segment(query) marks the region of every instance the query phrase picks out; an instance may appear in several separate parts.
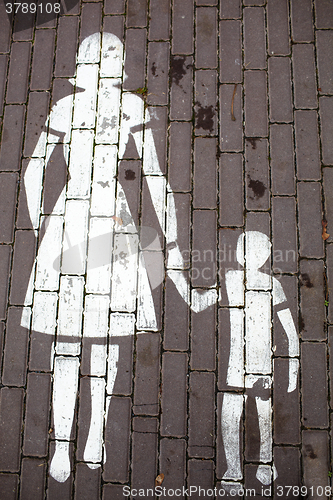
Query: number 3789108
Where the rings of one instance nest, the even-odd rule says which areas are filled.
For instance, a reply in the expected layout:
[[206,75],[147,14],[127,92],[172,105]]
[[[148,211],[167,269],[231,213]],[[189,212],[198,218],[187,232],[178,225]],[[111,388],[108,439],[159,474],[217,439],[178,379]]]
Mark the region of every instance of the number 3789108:
[[49,14],[53,13],[57,14],[60,13],[60,3],[48,3],[44,4],[40,3],[28,3],[15,2],[11,3],[6,3],[6,13],[17,13],[21,12],[23,14],[34,13],[38,12],[45,13],[45,12]]

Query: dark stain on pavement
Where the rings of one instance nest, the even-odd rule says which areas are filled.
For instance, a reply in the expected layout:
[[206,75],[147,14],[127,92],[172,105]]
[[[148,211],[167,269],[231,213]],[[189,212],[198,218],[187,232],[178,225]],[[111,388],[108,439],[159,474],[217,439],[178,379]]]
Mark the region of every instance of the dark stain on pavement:
[[302,286],[306,286],[308,288],[313,288],[314,285],[313,284],[310,279],[309,275],[306,273],[302,273],[301,276],[300,285]]
[[301,314],[299,316],[299,330],[300,332],[305,331],[305,325],[304,320]]
[[178,85],[180,85],[180,82],[185,74],[187,73],[187,69],[188,69],[192,66],[190,65],[185,66],[185,56],[172,56],[171,59],[171,77],[172,81],[176,83]]
[[134,180],[136,177],[135,172],[132,170],[128,169],[126,170],[125,171],[125,180]]
[[305,445],[305,449],[306,455],[307,456],[312,459],[318,458],[317,457],[317,456],[314,452],[312,445],[308,444],[309,445]]
[[208,130],[212,133],[214,126],[214,122],[215,110],[213,109],[213,105],[208,106],[204,107],[198,102],[195,103],[198,107],[196,111],[195,112],[196,123],[195,128],[198,129],[202,128],[204,130]]
[[253,180],[249,175],[249,188],[252,189],[252,190],[254,194],[254,198],[257,199],[263,197],[267,188],[266,187],[262,182],[258,180]]
[[157,70],[155,63],[156,62],[153,62],[151,68],[151,70],[154,77],[156,74],[156,68]]
[[257,141],[261,139],[257,137],[253,137],[251,138],[246,138],[246,142],[247,140],[251,145],[253,150],[255,150],[257,147]]

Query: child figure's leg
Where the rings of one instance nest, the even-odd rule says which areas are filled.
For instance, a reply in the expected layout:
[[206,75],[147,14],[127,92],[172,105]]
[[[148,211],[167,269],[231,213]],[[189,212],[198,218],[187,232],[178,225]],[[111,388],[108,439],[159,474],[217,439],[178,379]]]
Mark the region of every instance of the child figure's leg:
[[55,358],[54,371],[53,404],[54,434],[55,432],[55,453],[52,459],[50,467],[50,475],[56,480],[60,482],[65,482],[70,474],[69,444],[74,414],[77,393],[79,361],[77,357],[66,357],[60,356]]
[[263,465],[272,462],[272,416],[271,397],[265,400],[259,397],[256,397],[256,403],[258,416],[260,435],[260,454],[259,458],[261,463],[259,464],[256,475],[257,479],[264,485],[269,485],[277,476],[277,472],[275,466]]
[[223,441],[227,464],[227,470],[223,476],[223,479],[239,480],[243,478],[240,455],[240,422],[243,411],[244,396],[241,394],[224,393],[223,398],[221,416],[221,424]]

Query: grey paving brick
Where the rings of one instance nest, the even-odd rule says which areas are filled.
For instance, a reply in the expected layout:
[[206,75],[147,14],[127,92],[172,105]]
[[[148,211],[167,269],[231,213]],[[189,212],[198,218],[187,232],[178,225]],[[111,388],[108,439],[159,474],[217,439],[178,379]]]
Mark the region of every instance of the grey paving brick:
[[224,19],[236,19],[241,17],[241,9],[240,0],[226,0],[223,2],[221,2],[220,7],[220,17]]
[[[140,199],[140,194],[141,172],[142,168],[140,162],[136,160],[132,160],[124,161],[124,160],[120,162],[118,169],[118,179],[122,187],[124,188],[127,199],[131,199],[131,214],[134,222],[137,226],[139,222],[138,215]],[[135,178],[129,182],[126,178],[126,170],[130,170],[134,172]]]
[[0,52],[3,53],[8,53],[10,49],[10,39],[12,30],[11,27],[11,22],[6,13],[5,14],[6,9],[5,4],[4,2],[0,7],[0,42]]
[[173,191],[189,191],[191,188],[191,151],[192,131],[192,127],[191,123],[183,122],[173,122],[170,124],[169,141],[169,167],[168,172],[170,185]]
[[[64,147],[60,144],[56,144],[45,169],[43,187],[43,207],[42,209],[44,214],[51,214],[55,204],[62,190],[66,184],[67,178],[67,171],[68,167],[64,157]],[[24,227],[31,227],[31,222],[29,222],[27,226],[26,219],[27,213],[24,204],[25,193],[21,189],[20,194],[18,210],[17,227],[23,226]],[[23,167],[28,164],[23,161]]]
[[[257,480],[256,475],[257,469],[257,465],[246,464],[244,468],[245,489],[248,493],[243,497],[247,500],[251,498],[251,496],[255,496],[256,500],[263,500],[269,496],[271,492],[271,486],[267,486],[267,488],[263,487],[262,483]],[[264,491],[267,492],[264,497]]]
[[268,53],[271,55],[286,55],[290,53],[289,32],[289,8],[287,0],[268,0],[267,5],[267,21],[268,43]]
[[302,330],[300,331],[303,340],[326,340],[325,325],[325,312],[324,279],[323,275],[324,271],[323,261],[302,260],[300,264],[300,293],[301,301],[300,303],[302,319],[301,324]]
[[[48,28],[52,28],[56,27],[57,22],[57,18],[54,16],[53,12],[47,13],[46,9],[42,10],[38,9],[36,24],[36,28],[42,28],[40,29]],[[74,5],[71,9],[71,5],[69,5],[68,9],[63,6],[61,6],[60,10],[65,12],[65,10],[69,13],[74,14],[78,14],[78,4]]]
[[106,463],[104,464],[103,481],[109,481],[124,482],[128,481],[129,462],[130,442],[130,429],[131,407],[131,399],[112,396],[109,411],[105,435]]
[[104,14],[123,14],[125,11],[125,0],[106,0],[104,4]]
[[40,500],[44,499],[45,494],[44,487],[45,489],[45,484],[46,462],[42,460],[38,459],[24,458],[22,461],[21,482],[20,491],[20,500]]
[[272,197],[272,214],[273,250],[273,267],[280,270],[280,272],[297,272],[298,265],[297,260],[297,245],[296,202],[294,197]]
[[123,43],[124,35],[124,16],[119,16],[113,15],[115,16],[105,16],[103,19],[103,32],[106,33],[110,33],[115,34]]
[[242,80],[242,65],[241,32],[241,22],[234,20],[222,20],[219,27],[220,29],[220,83],[240,83]]
[[[151,242],[150,238],[141,237],[141,242],[142,248],[150,250],[159,251],[164,248],[164,235],[156,216],[152,203],[151,196],[146,177],[143,177],[142,186],[142,208],[141,223],[143,227],[151,228],[155,231],[159,241]],[[148,269],[149,263],[149,256],[147,252],[147,257],[146,265]]]
[[333,8],[332,3],[328,0],[315,0],[316,25],[317,29],[333,28]]
[[274,272],[274,276],[278,279],[281,284],[286,297],[286,301],[274,308],[273,322],[273,344],[275,347],[274,356],[289,356],[289,351],[288,347],[289,345],[288,338],[280,320],[277,314],[277,311],[289,308],[297,332],[300,336],[299,318],[298,311],[299,308],[298,303],[298,296],[299,280],[298,276],[291,276],[281,275],[278,273]]
[[145,128],[150,127],[152,128],[154,139],[156,151],[158,159],[159,167],[162,173],[165,174],[167,167],[167,138],[166,134],[167,126],[167,113],[168,111],[166,107],[161,107],[157,106],[155,107],[149,107],[148,111],[150,115],[150,121],[146,123]]
[[[271,237],[270,233],[271,219],[270,214],[266,212],[248,212],[246,215],[246,223],[245,227],[246,231],[257,231],[261,232],[265,234],[270,238]],[[264,272],[268,272],[267,268]]]
[[333,97],[322,97],[319,99],[319,103],[321,126],[321,134],[322,156],[322,160],[325,165],[333,165],[333,147],[331,138],[333,133],[333,122],[332,118],[333,108]]
[[51,375],[43,373],[28,373],[27,391],[26,414],[24,433],[23,451],[25,455],[38,457],[47,455],[48,441],[49,418],[51,379]]
[[[163,354],[162,367],[162,390],[161,405],[162,409],[161,422],[161,429],[160,431],[162,436],[168,436],[181,437],[186,436],[187,412],[187,381],[188,357],[186,353],[172,352],[167,352]],[[177,391],[174,390],[177,386]]]
[[[47,481],[47,500],[59,500],[59,498],[71,498],[72,494],[73,484],[73,474],[72,473],[68,479],[65,482],[61,483],[52,478],[49,474],[48,476]],[[69,452],[71,471],[73,471],[73,454],[74,452],[73,447],[73,443],[69,443]],[[55,446],[54,442],[50,442],[50,460],[52,459],[54,452]]]
[[256,6],[260,6],[265,4],[265,0],[244,0],[244,6],[249,6],[247,5]]
[[300,182],[298,185],[298,200],[299,226],[300,250],[301,257],[318,258],[323,257],[322,222],[321,203],[321,195],[320,184],[315,182]]
[[218,1],[216,0],[195,0],[196,5],[199,6],[213,6],[217,5]]
[[220,211],[219,222],[220,226],[242,226],[244,222],[244,217],[243,213],[244,209],[243,194],[243,159],[241,154],[222,154],[220,160],[220,169],[219,180],[220,184],[219,195]]
[[319,137],[317,112],[314,110],[299,110],[295,112],[295,126],[296,150],[297,178],[301,180],[319,180],[321,177],[321,171],[319,145]]
[[0,392],[0,402],[1,406],[0,423],[0,452],[0,465],[1,471],[8,472],[18,472],[20,468],[20,452],[21,438],[23,410],[23,401],[24,393],[23,389],[17,388],[11,388],[3,387]]
[[295,173],[294,158],[293,135],[293,129],[291,125],[283,124],[275,124],[270,126],[270,135],[271,177],[271,189],[273,195],[291,195],[295,193]]
[[12,275],[12,279],[10,295],[10,301],[12,305],[23,305],[25,302],[27,288],[35,256],[35,237],[33,231],[17,231],[15,236],[14,251]]
[[[139,417],[135,417],[133,425],[132,452],[132,488],[139,489],[154,488],[157,466],[157,419],[144,419]],[[153,429],[151,425],[155,423],[155,429]]]
[[0,191],[1,195],[0,200],[0,212],[1,216],[0,223],[0,239],[1,243],[11,243],[13,240],[13,229],[15,217],[16,197],[17,191],[18,177],[16,173],[7,173],[4,172],[0,174]]
[[32,66],[32,70],[30,86],[30,90],[47,90],[50,88],[53,69],[54,49],[56,30],[37,30],[35,36]]
[[[219,306],[229,306],[229,302],[225,284],[225,275],[230,270],[241,269],[240,265],[238,264],[236,251],[238,238],[242,232],[242,229],[234,228],[219,228],[218,264],[219,268],[219,282],[221,298],[219,300]],[[226,357],[228,356],[229,342],[228,338],[229,334],[229,315],[227,315],[226,328],[221,330],[223,339],[225,339],[219,343],[220,347],[225,344]],[[219,356],[224,358],[222,352]],[[220,314],[224,314],[222,310]],[[224,362],[221,357],[222,364]],[[221,322],[218,323],[221,327]]]
[[215,138],[196,138],[194,144],[194,193],[193,204],[194,208],[216,208],[217,188],[217,166],[216,152],[217,150],[217,142]]
[[194,0],[174,0],[172,14],[172,54],[193,54],[194,36]]
[[[275,498],[277,498],[278,492],[286,491],[284,488],[286,485],[297,486],[301,487],[302,483],[301,481],[300,460],[300,453],[298,449],[293,447],[284,447],[276,446],[273,450],[274,464],[276,467],[278,472],[278,476],[274,482],[274,486]],[[281,487],[283,488],[281,491]]]
[[150,13],[149,32],[148,36],[149,40],[168,40],[170,37],[170,24],[171,8],[169,0],[150,0]]
[[107,483],[103,485],[103,494],[102,499],[105,500],[123,500],[124,496],[124,485],[108,484]]
[[166,488],[166,491],[170,489],[174,490],[178,489],[182,490],[183,485],[185,484],[186,466],[186,441],[182,439],[171,439],[163,438],[160,443],[160,469],[164,474],[164,480],[162,486]]
[[24,147],[24,156],[29,157],[34,156],[33,154],[39,137],[42,131],[45,130],[45,123],[48,116],[50,96],[48,92],[31,92],[29,95],[29,102],[27,110],[27,116]]
[[136,346],[136,366],[134,386],[134,402],[133,411],[135,414],[154,415],[158,415],[159,381],[159,372],[160,368],[159,363],[159,334],[147,333],[143,333],[138,336]]
[[19,476],[15,474],[8,474],[0,473],[0,490],[3,496],[6,500],[17,500],[18,488],[18,484]]
[[[84,454],[85,446],[89,431],[90,420],[89,417],[91,414],[91,390],[90,377],[80,377],[79,394],[79,408],[77,420],[78,427],[77,430],[77,437],[76,458],[79,462],[84,460]],[[71,431],[72,435],[71,438],[75,440],[76,430],[73,424]],[[53,428],[53,421],[51,424]]]
[[81,13],[80,36],[80,43],[87,37],[95,33],[100,31],[101,26],[102,4],[100,3],[83,3],[82,6]]
[[170,103],[171,106],[170,111],[170,120],[191,120],[193,111],[192,97],[193,65],[193,57],[177,56],[171,57],[171,78],[172,82],[171,86]]
[[[245,405],[245,419],[244,428],[245,438],[244,442],[245,460],[249,462],[255,461],[255,462],[259,461],[260,453],[259,445],[260,441],[260,437],[258,421],[258,416],[255,397],[257,396],[255,389],[248,395]],[[267,389],[266,394],[267,398],[271,396],[271,389]],[[248,479],[245,469],[245,480],[247,483]]]
[[293,61],[294,94],[295,108],[316,108],[318,104],[316,95],[317,91],[315,74],[316,75],[315,69],[314,48],[312,44],[295,44],[293,47],[293,51],[292,55]]
[[303,425],[308,428],[315,427],[328,427],[328,392],[326,366],[327,356],[327,351],[326,344],[303,342],[301,345],[301,365],[302,387],[302,413]]
[[213,373],[199,372],[191,372],[189,381],[190,387],[189,412],[189,430],[188,453],[190,457],[211,458],[214,456],[214,450],[215,406],[214,400],[215,376]]
[[32,40],[33,36],[34,26],[34,21],[35,15],[29,12],[25,13],[21,11],[16,14],[14,19],[13,36],[13,41],[27,41]]
[[168,83],[169,61],[169,52],[170,48],[168,42],[150,42],[148,45],[148,91],[147,100],[149,104],[158,105],[156,104],[163,105],[168,104]]
[[265,13],[263,8],[259,7],[248,7],[243,10],[244,34],[244,49],[245,59],[244,64],[247,69],[262,69],[266,68],[266,43],[265,20]]
[[313,22],[312,15],[312,4],[311,0],[291,0],[291,16],[292,38],[294,42],[310,42],[314,40]]
[[[243,115],[242,98],[242,86],[236,84],[232,85],[220,85],[220,147],[221,151],[243,151],[243,128],[242,119]],[[232,119],[231,110],[233,112],[235,120]],[[233,110],[231,108],[233,102]]]
[[126,20],[127,27],[145,27],[147,24],[147,7],[148,3],[147,0],[128,0],[127,5],[127,22]]
[[[330,409],[332,409],[333,403],[332,395],[333,383],[332,377],[333,365],[332,353],[333,347],[333,326],[329,326],[328,329],[328,345],[329,365],[329,379],[330,383],[329,387],[330,391]],[[331,416],[331,422],[332,420],[332,414]]]
[[196,8],[196,52],[195,63],[197,68],[217,68],[217,9],[210,7]]
[[251,137],[263,137],[268,135],[268,126],[267,122],[268,118],[267,113],[267,81],[266,72],[262,71],[245,71],[245,135]]
[[126,52],[125,71],[127,77],[123,85],[125,90],[134,90],[145,87],[145,61],[146,39],[146,29],[128,29],[126,33],[125,54]]
[[270,102],[270,122],[291,122],[293,119],[293,110],[291,84],[291,62],[289,58],[275,57],[270,57],[268,63],[269,100]]
[[324,488],[330,484],[328,475],[329,467],[329,437],[328,432],[321,430],[303,430],[302,435],[302,447],[303,469],[303,483],[311,493],[311,491],[315,492],[315,496],[312,498],[320,498],[316,494],[316,492],[321,493],[320,487]]
[[287,393],[288,387],[289,360],[285,358],[275,358],[274,363],[273,410],[274,443],[279,444],[292,444],[296,445],[300,443],[300,405],[299,386],[292,392]]
[[[331,289],[332,291],[333,277],[333,272],[332,274],[333,269],[332,264],[333,266],[333,247],[330,243],[330,245],[327,245],[327,279],[328,283],[327,284],[328,291],[329,293]],[[333,302],[332,298],[332,294],[327,294],[329,295],[325,298],[329,300],[328,315],[328,319],[329,323],[333,323]]]
[[26,382],[27,361],[28,351],[29,333],[25,328],[21,327],[22,312],[22,308],[10,307],[8,310],[8,316],[6,334],[6,341],[4,354],[2,382],[6,385],[11,386],[24,386]]
[[[0,322],[0,367],[2,368],[3,351],[4,349],[4,322]],[[1,381],[1,377],[0,379]]]
[[217,96],[217,73],[213,70],[199,70],[195,72],[195,105],[194,109],[195,115],[195,135],[217,135],[217,108],[216,104]]
[[0,298],[0,319],[6,319],[6,312],[8,292],[8,285],[10,269],[11,253],[11,247],[6,245],[0,245],[0,272],[1,277]]
[[333,200],[331,195],[333,188],[333,170],[329,167],[323,168],[323,184],[324,188],[325,210],[325,217],[327,221],[327,233],[331,235],[326,241],[330,244],[333,240],[333,228],[332,224],[333,220]]
[[248,210],[268,210],[270,205],[269,194],[269,176],[268,153],[268,143],[266,139],[256,139],[246,139],[245,146],[246,199],[246,206]]
[[3,105],[5,90],[7,76],[8,62],[8,56],[7,56],[3,54],[1,55],[0,56],[0,115],[4,114],[3,113]]
[[[164,336],[164,349],[171,350],[182,350],[184,351],[188,349],[189,335],[189,309],[186,303],[182,300],[180,300],[180,296],[171,279],[167,276],[166,280],[165,291]],[[187,279],[189,279],[187,272]]]
[[[227,466],[222,436],[221,423],[221,412],[224,393],[217,393],[217,426],[216,449],[216,474],[217,478],[221,479],[226,471],[227,470]],[[243,423],[242,423],[239,430],[240,434],[240,453],[243,457]],[[219,499],[223,496],[221,491],[221,495],[216,497]]]
[[24,103],[27,98],[28,78],[29,72],[31,49],[31,42],[14,42],[11,47],[11,51],[9,67],[8,78],[6,101],[10,104],[17,103]]
[[[211,493],[206,491],[214,488],[214,465],[213,461],[209,460],[188,460],[188,487],[192,486],[191,496],[194,500],[198,500],[203,498],[207,498],[211,497]],[[200,486],[202,490],[200,493],[199,491]]]
[[318,85],[321,93],[328,94],[333,94],[333,31],[316,31],[316,39],[318,75]]
[[[173,196],[176,210],[178,227],[179,229],[177,235],[177,244],[182,254],[183,260],[183,266],[180,266],[184,269],[188,269],[190,266],[190,213],[191,196],[189,194],[181,193],[174,193]],[[170,253],[172,249],[172,241],[170,247]]]
[[190,362],[192,370],[215,370],[216,350],[216,310],[215,306],[212,306],[199,313],[192,312],[191,331],[191,355]]
[[129,368],[133,366],[133,337],[130,338],[126,337],[117,337],[113,336],[111,344],[119,345],[119,352],[121,352],[121,356],[123,369],[119,367],[113,391],[113,394],[120,395],[130,395],[132,392],[132,374]]
[[74,500],[99,500],[100,498],[101,469],[92,469],[88,468],[86,464],[78,463],[76,466],[75,487]]
[[5,107],[2,140],[0,154],[0,170],[2,171],[7,170],[16,171],[20,170],[20,162],[22,151],[22,143],[25,113],[25,106],[19,105],[11,105]]
[[75,70],[76,54],[78,41],[78,25],[79,19],[75,16],[61,16],[59,20],[57,36],[56,56],[54,76],[59,77],[73,77],[75,74]]
[[193,236],[192,259],[192,267],[191,271],[192,285],[198,287],[208,287],[216,285],[216,252],[217,246],[216,223],[216,212],[212,210],[195,210],[193,213]]

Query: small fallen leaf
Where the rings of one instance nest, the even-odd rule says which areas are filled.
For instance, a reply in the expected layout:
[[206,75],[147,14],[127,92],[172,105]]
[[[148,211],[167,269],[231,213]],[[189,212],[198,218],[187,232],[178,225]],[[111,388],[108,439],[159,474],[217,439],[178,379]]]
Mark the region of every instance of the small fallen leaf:
[[53,431],[53,428],[50,428],[48,432],[50,435]]
[[116,222],[120,225],[124,224],[123,223],[122,219],[116,216],[112,216],[110,217],[116,221],[114,222]]
[[322,223],[323,228],[322,233],[322,238],[324,241],[328,239],[330,235],[328,234],[326,230],[327,228],[327,221],[325,220],[323,220]]
[[157,486],[161,486],[163,482],[164,478],[164,474],[162,473],[158,475],[155,480],[155,487]]

